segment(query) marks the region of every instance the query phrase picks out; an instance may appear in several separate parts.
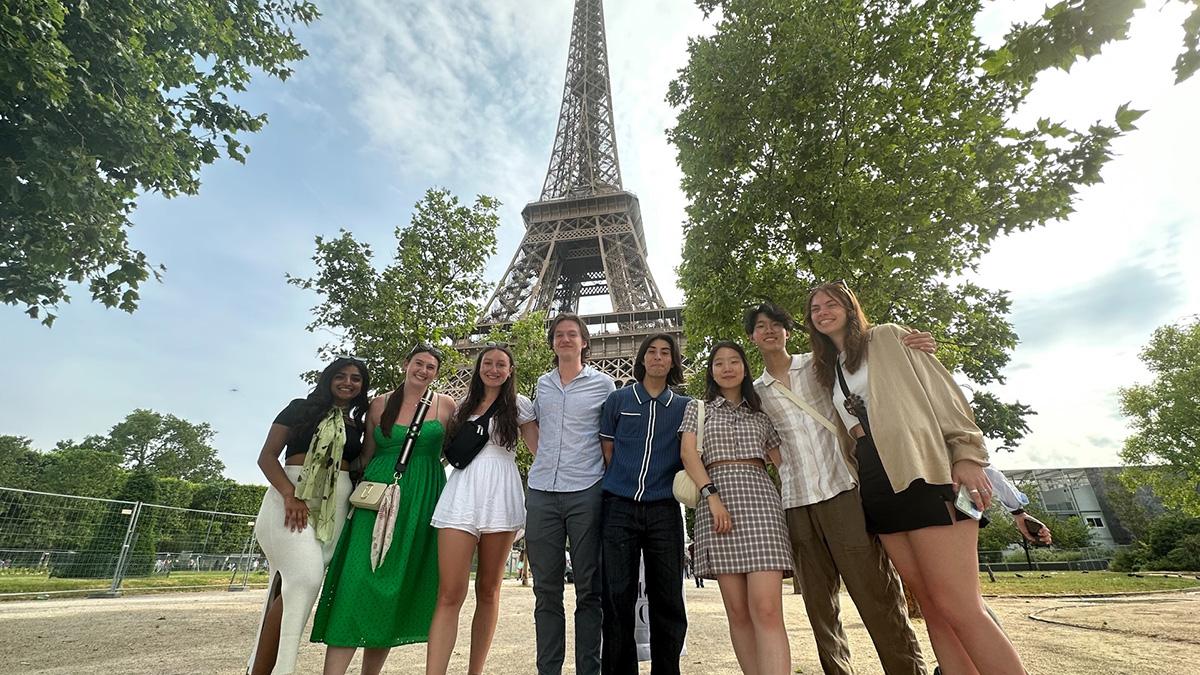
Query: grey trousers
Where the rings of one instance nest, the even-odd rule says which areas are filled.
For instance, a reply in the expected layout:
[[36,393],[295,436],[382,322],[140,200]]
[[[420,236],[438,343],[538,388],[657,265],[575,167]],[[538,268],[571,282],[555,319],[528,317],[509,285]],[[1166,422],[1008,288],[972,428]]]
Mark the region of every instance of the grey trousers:
[[557,675],[561,672],[565,654],[565,614],[563,600],[565,567],[568,539],[576,595],[575,624],[575,672],[581,675],[599,675],[601,662],[602,614],[601,533],[602,487],[599,481],[591,487],[578,492],[546,492],[529,488],[526,499],[526,538],[528,555],[534,582],[537,667],[538,675]]

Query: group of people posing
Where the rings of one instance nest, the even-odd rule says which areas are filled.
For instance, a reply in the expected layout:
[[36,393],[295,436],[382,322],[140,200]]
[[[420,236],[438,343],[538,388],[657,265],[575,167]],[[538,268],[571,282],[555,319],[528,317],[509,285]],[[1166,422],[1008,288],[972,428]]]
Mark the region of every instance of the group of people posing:
[[[362,673],[380,673],[391,646],[427,641],[426,672],[446,674],[476,553],[475,604],[468,671],[482,674],[497,623],[500,587],[515,535],[523,526],[534,582],[537,673],[559,674],[565,658],[564,568],[569,550],[575,586],[575,671],[582,674],[638,672],[634,631],[640,560],[644,560],[652,673],[678,673],[687,626],[683,595],[685,549],[683,517],[671,485],[682,468],[700,489],[691,562],[695,576],[718,580],[736,660],[745,674],[775,675],[793,672],[782,606],[782,581],[797,573],[824,673],[853,673],[837,597],[844,582],[888,674],[928,672],[908,616],[902,588],[910,590],[922,609],[941,673],[1024,674],[1018,654],[981,600],[977,561],[978,515],[993,499],[983,438],[961,389],[934,356],[934,338],[890,324],[870,326],[853,291],[840,281],[811,291],[804,323],[814,352],[792,356],[785,345],[797,326],[786,310],[766,301],[746,311],[743,327],[766,367],[757,380],[739,343],[718,340],[708,352],[703,400],[680,394],[683,372],[679,346],[670,334],[651,335],[637,349],[633,384],[618,389],[611,378],[587,364],[589,331],[579,316],[564,313],[551,320],[547,337],[555,355],[554,368],[540,377],[533,402],[515,392],[513,352],[504,343],[488,343],[478,354],[464,401],[429,392],[443,361],[438,347],[419,343],[407,357],[402,386],[368,402],[369,375],[362,361],[341,357],[324,370],[313,393],[288,405],[272,426],[258,460],[270,484],[256,523],[256,536],[270,563],[271,582],[248,672],[292,673],[305,622],[317,602],[311,640],[326,643],[325,674],[345,673],[357,648],[363,648]],[[393,516],[349,505],[352,477],[392,484],[402,452],[406,459]],[[472,432],[488,434],[483,450],[447,478],[440,460],[444,445]],[[525,491],[514,458],[519,437],[534,455]],[[767,471],[768,462],[778,468],[779,489]]]

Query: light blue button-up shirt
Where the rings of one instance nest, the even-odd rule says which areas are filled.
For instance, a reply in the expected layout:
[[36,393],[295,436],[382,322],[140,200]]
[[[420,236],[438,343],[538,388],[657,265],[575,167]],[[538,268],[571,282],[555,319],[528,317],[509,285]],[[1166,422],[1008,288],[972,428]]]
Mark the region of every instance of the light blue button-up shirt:
[[551,492],[572,492],[584,490],[596,484],[604,476],[604,466],[599,434],[601,408],[608,396],[615,388],[613,380],[607,375],[586,364],[580,374],[564,386],[557,368],[539,377],[534,405],[539,428],[538,451],[528,475],[529,488]]

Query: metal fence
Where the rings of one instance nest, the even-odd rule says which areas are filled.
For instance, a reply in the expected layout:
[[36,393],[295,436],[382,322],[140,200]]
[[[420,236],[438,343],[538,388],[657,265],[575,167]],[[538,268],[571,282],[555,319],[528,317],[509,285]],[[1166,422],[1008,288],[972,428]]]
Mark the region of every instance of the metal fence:
[[189,509],[138,502],[119,501],[5,488],[0,488],[0,599],[73,594],[113,595],[129,589],[148,590],[202,586],[242,590],[255,580],[255,573],[267,568],[253,535],[254,515]]
[[1108,569],[1111,561],[1118,551],[1127,547],[1119,546],[1115,547],[1097,546],[1070,549],[1053,547],[1046,548],[1014,546],[1008,549],[1000,551],[979,551],[980,572],[1031,571],[1102,571]]

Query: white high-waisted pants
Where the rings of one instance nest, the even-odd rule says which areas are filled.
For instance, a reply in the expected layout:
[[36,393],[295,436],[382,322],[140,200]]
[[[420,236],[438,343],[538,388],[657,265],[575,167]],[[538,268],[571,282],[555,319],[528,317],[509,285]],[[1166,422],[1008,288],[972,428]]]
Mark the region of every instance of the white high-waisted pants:
[[[255,535],[261,549],[269,561],[270,584],[247,667],[248,672],[253,665],[266,613],[271,601],[278,595],[282,596],[283,606],[278,653],[272,675],[287,675],[293,672],[304,627],[317,600],[327,566],[335,550],[338,537],[346,521],[352,485],[348,472],[342,471],[339,476],[335,496],[336,509],[334,534],[328,542],[319,541],[311,524],[312,512],[308,526],[297,533],[284,526],[284,499],[274,487],[268,487],[255,523]],[[302,466],[292,465],[283,467],[294,486],[302,472]],[[308,500],[309,508],[315,510],[318,500]]]

